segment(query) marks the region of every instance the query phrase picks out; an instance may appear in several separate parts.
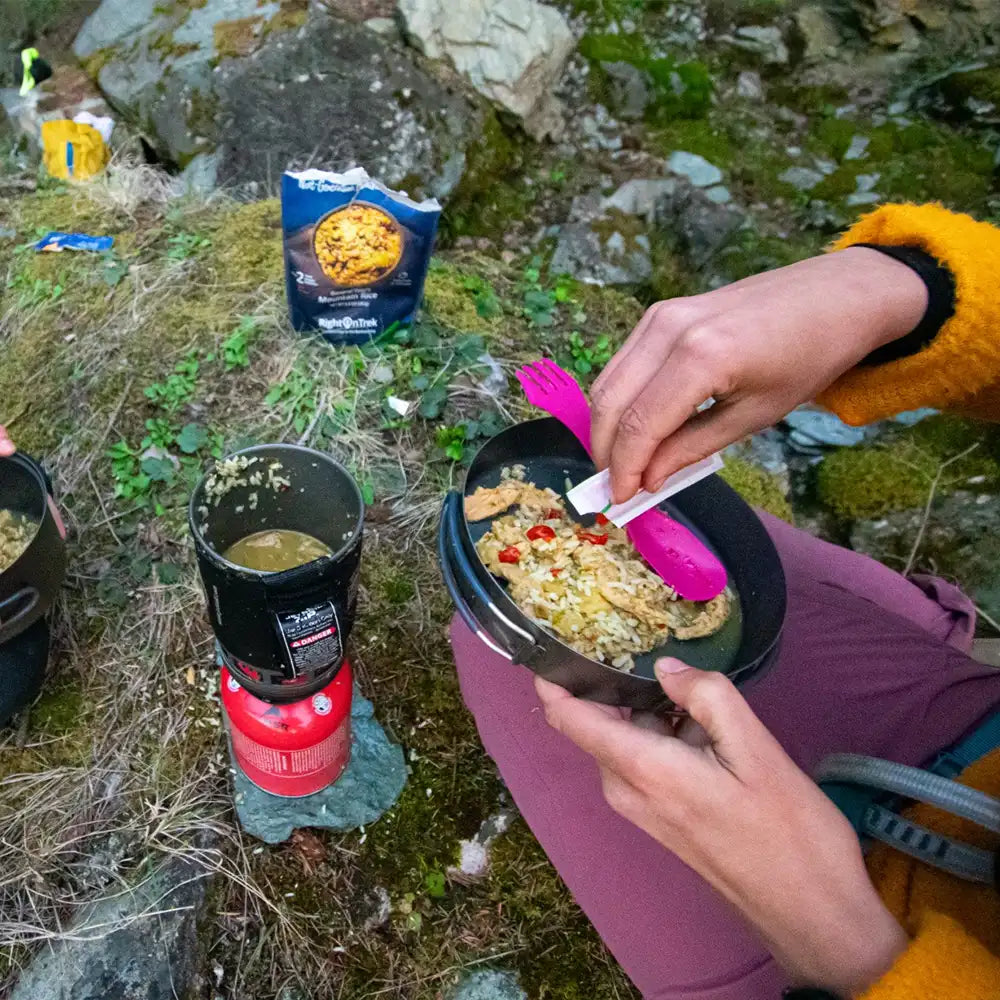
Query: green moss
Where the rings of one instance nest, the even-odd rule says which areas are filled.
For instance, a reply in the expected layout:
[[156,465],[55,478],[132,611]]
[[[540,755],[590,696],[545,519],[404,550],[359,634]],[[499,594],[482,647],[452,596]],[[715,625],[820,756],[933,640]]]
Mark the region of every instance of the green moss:
[[718,474],[725,481],[751,505],[764,510],[793,524],[794,516],[790,505],[776,477],[766,471],[742,459],[727,456],[723,470]]
[[59,737],[78,727],[86,707],[83,692],[76,681],[66,678],[62,678],[46,689],[31,711],[32,726],[47,736]]
[[602,68],[602,63],[623,62],[630,64],[644,73],[655,96],[647,113],[651,121],[701,117],[711,105],[713,89],[711,74],[704,63],[697,61],[682,62],[666,57],[654,57],[650,53],[645,36],[641,34],[595,34],[585,35],[579,45],[580,52],[590,61],[590,83],[595,99],[609,104],[607,75]]
[[264,36],[277,32],[293,30],[303,25],[308,17],[308,0],[282,0],[279,11],[268,21],[264,28]]
[[97,50],[81,61],[82,67],[87,74],[92,79],[96,81],[100,72],[116,55],[116,51],[114,47],[105,47]]
[[264,20],[263,16],[252,16],[247,18],[216,22],[213,26],[213,45],[217,58],[239,58],[252,54],[260,45]]
[[678,120],[651,130],[650,137],[652,144],[666,156],[677,150],[685,150],[702,156],[724,170],[737,159],[737,149],[726,128],[719,123],[710,118],[694,120]]
[[[941,464],[978,443],[976,450],[946,468],[938,485],[937,494],[945,495],[961,487],[991,492],[1000,486],[1000,469],[996,430],[950,417],[936,417],[895,433],[886,441],[877,445],[838,450],[827,457],[818,467],[817,492],[819,500],[838,516],[847,519],[874,517],[918,506],[925,502],[932,482]],[[980,483],[968,483],[981,477]]]
[[513,220],[524,218],[537,198],[537,189],[521,183],[517,175],[525,160],[526,140],[515,138],[505,130],[492,109],[484,109],[481,133],[467,149],[466,168],[459,184],[448,201],[441,220],[442,232],[445,239],[466,235],[500,238]]
[[212,235],[212,262],[218,274],[228,282],[236,282],[248,289],[262,285],[280,283],[284,274],[280,206],[276,198],[232,207],[222,215]]

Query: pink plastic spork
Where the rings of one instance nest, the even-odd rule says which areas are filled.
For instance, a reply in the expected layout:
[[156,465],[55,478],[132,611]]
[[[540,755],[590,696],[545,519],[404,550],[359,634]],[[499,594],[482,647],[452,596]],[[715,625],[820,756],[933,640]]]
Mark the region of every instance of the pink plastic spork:
[[[726,585],[726,571],[720,562],[690,530],[658,509],[652,509],[629,522],[625,529],[635,548],[660,577],[684,598],[691,600],[709,600],[718,595]],[[544,359],[521,368],[516,374],[529,402],[559,420],[576,436],[587,452],[591,454],[591,424],[590,405],[583,391],[574,378],[551,360]]]

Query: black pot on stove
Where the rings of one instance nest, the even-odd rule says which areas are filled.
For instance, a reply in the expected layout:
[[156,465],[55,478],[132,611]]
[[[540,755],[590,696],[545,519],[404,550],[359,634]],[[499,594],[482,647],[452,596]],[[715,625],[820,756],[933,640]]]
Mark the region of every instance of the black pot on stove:
[[[245,449],[222,460],[199,483],[190,500],[189,517],[212,626],[225,664],[238,682],[256,696],[276,703],[303,699],[325,687],[340,668],[355,614],[363,529],[363,501],[355,481],[342,466],[325,454],[296,445],[270,444]],[[297,530],[321,540],[334,554],[282,572],[260,572],[230,562],[221,554],[243,537],[270,529]],[[228,478],[233,485],[220,496],[211,492]],[[247,467],[230,475],[223,471],[245,461]]]

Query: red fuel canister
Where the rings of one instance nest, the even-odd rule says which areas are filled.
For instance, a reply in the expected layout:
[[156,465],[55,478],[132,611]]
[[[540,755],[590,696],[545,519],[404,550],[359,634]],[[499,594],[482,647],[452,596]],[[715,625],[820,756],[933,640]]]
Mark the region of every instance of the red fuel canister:
[[300,797],[315,793],[334,783],[341,775],[350,758],[351,736],[350,716],[352,691],[352,670],[346,658],[331,682],[319,691],[298,701],[277,704],[259,699],[240,685],[225,667],[221,670],[221,698],[228,726],[234,759],[249,780],[263,790],[279,796]]

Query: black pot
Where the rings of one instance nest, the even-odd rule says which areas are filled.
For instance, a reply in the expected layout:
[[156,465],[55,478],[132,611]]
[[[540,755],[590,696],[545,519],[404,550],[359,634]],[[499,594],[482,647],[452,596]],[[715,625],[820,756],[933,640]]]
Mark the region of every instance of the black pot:
[[[278,475],[289,480],[289,487],[276,491],[262,484],[235,487],[215,505],[204,493],[211,473],[202,478],[191,497],[189,517],[212,626],[226,664],[242,685],[259,697],[273,701],[294,701],[311,695],[326,685],[341,665],[355,613],[363,529],[363,501],[351,474],[327,455],[296,445],[274,444],[249,448],[231,455],[259,460],[246,474],[279,461]],[[320,539],[334,554],[283,572],[260,572],[229,562],[222,555],[232,544],[252,533],[269,529],[299,530]]]
[[27,456],[18,453],[0,460],[0,507],[23,515],[39,526],[27,548],[15,562],[0,574],[0,644],[5,643],[26,630],[45,615],[55,600],[64,579],[67,559],[65,544],[49,506],[46,479],[41,467]]
[[[785,577],[776,549],[753,510],[721,479],[711,475],[662,504],[662,509],[694,531],[725,565],[736,601],[728,622],[718,633],[701,639],[682,641],[673,638],[651,651],[635,657],[635,670],[629,674],[580,654],[525,615],[510,598],[502,581],[492,576],[478,557],[474,544],[490,528],[490,521],[470,523],[464,518],[463,495],[453,491],[446,498],[439,529],[439,556],[445,582],[461,617],[489,648],[586,699],[630,708],[660,710],[670,706],[653,674],[653,664],[662,656],[676,656],[693,666],[723,672],[738,684],[760,674],[776,656],[786,608]],[[555,419],[545,418],[512,426],[485,444],[470,466],[464,492],[467,496],[481,486],[497,486],[504,466],[524,465],[528,482],[565,494],[567,478],[576,486],[596,471],[578,440]]]

